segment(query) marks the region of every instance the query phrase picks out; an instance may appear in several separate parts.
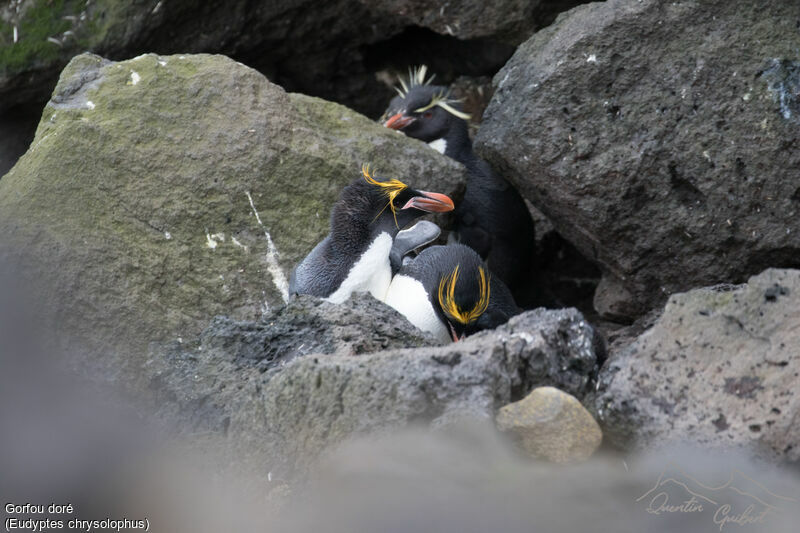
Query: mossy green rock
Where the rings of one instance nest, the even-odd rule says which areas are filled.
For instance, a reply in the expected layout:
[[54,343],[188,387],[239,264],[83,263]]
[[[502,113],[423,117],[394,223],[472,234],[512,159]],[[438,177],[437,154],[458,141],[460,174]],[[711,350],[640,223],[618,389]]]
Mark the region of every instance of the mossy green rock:
[[0,92],[4,100],[0,103],[0,111],[15,104],[40,99],[52,85],[59,70],[75,55],[84,50],[116,48],[147,24],[148,12],[153,8],[139,3],[108,0],[97,0],[90,2],[79,0],[17,0],[4,7],[0,7]]
[[216,313],[249,320],[285,302],[287,277],[292,267],[328,232],[329,211],[343,185],[360,175],[361,163],[370,162],[381,174],[396,177],[416,187],[452,194],[463,180],[463,168],[420,143],[386,129],[341,106],[314,98],[286,93],[257,72],[222,56],[142,56],[116,64],[86,53],[73,59],[63,72],[28,152],[0,182],[0,233],[33,275],[47,281],[46,302],[61,326],[92,352],[100,348],[115,353],[138,353],[149,342],[196,335]]

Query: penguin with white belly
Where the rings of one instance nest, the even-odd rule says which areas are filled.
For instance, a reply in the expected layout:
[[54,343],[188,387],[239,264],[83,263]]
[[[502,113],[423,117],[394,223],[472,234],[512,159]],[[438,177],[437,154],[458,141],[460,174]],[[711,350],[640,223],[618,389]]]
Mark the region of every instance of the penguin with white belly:
[[474,250],[462,244],[451,244],[446,246],[432,246],[424,250],[414,259],[405,263],[394,277],[386,295],[385,302],[403,314],[409,321],[420,329],[431,333],[443,342],[458,341],[478,331],[497,327],[521,312],[506,285],[498,278],[493,277],[484,262]]
[[450,97],[449,88],[430,84],[433,78],[426,79],[427,68],[423,66],[410,72],[407,80],[401,79],[397,97],[390,102],[383,121],[384,126],[425,142],[432,148],[463,164],[468,170],[465,195],[454,212],[455,223],[451,233],[452,240],[468,245],[484,258],[494,274],[509,287],[520,302],[525,299],[535,266],[535,232],[533,220],[523,198],[509,182],[493,171],[489,164],[475,154],[469,137],[467,120],[471,117],[463,112],[458,101]]
[[416,190],[397,179],[374,178],[366,164],[362,169],[362,176],[344,188],[331,212],[330,233],[296,267],[290,278],[290,294],[307,294],[324,298],[333,303],[342,303],[354,292],[368,292],[383,302],[392,277],[390,254],[395,236],[404,227],[426,213],[438,213],[451,211],[455,208],[452,200],[444,194]]

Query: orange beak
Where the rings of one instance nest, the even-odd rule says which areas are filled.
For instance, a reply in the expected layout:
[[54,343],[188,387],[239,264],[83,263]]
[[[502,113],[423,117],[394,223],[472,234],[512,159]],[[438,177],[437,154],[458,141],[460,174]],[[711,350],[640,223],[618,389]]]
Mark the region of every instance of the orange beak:
[[416,191],[421,195],[412,197],[401,209],[415,208],[427,212],[448,212],[454,210],[454,203],[448,196],[443,194],[424,191]]
[[394,115],[387,120],[384,124],[385,127],[396,130],[400,130],[415,121],[415,117],[410,117],[405,115],[401,112]]
[[463,333],[461,337],[459,337],[454,327],[448,322],[449,329],[450,331],[451,337],[453,340],[453,342],[459,342],[463,340],[465,336]]

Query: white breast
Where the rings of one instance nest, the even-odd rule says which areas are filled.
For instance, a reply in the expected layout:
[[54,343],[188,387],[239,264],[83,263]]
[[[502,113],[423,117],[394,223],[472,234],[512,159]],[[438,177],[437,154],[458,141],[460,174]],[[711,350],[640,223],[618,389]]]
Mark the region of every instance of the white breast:
[[348,299],[353,292],[370,292],[376,299],[384,301],[391,279],[391,268],[389,260],[389,254],[393,241],[391,236],[384,232],[379,235],[351,268],[346,278],[335,292],[325,299],[332,303],[339,304]]
[[447,146],[447,141],[443,138],[441,138],[428,143],[428,146],[440,153],[443,154],[445,153]]
[[444,342],[450,342],[451,338],[447,327],[439,318],[430,302],[428,294],[421,282],[411,277],[403,275],[396,275],[392,280],[386,295],[385,302],[402,314],[415,326],[421,330],[429,332],[439,339]]

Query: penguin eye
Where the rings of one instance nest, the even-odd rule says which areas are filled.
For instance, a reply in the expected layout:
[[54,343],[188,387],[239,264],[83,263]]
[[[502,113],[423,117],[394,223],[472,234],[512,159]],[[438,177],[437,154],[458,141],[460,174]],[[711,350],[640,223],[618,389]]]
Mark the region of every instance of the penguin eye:
[[432,111],[426,111],[425,113],[424,111],[423,117],[427,119],[430,119],[433,115]]

